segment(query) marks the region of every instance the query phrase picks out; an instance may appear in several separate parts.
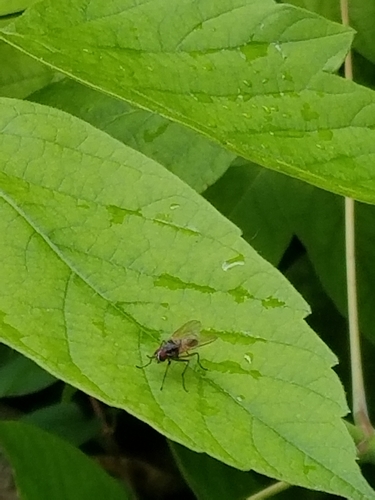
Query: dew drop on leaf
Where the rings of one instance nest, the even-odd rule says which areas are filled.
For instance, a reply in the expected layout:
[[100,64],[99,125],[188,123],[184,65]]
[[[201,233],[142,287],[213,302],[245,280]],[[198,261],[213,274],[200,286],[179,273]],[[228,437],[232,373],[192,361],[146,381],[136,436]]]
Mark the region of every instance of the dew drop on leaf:
[[225,271],[227,271],[233,268],[238,266],[242,266],[245,264],[245,260],[243,255],[242,254],[238,254],[238,255],[222,263],[222,269]]

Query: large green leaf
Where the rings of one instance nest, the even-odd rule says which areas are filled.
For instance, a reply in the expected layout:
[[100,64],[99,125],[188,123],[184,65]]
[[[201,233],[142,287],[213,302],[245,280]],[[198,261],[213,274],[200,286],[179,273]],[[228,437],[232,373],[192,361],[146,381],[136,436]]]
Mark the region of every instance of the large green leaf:
[[132,106],[122,101],[98,92],[71,80],[67,80],[47,86],[29,98],[40,103],[59,108],[81,118],[163,165],[199,192],[205,189],[219,178],[226,170],[234,158],[233,154],[188,128],[160,116]]
[[[336,358],[302,321],[309,308],[284,278],[240,238],[239,230],[189,187],[164,168],[89,125],[61,111],[26,102],[2,98],[0,102],[0,184],[1,188],[0,257],[5,266],[0,277],[1,332],[3,341],[22,352],[60,378],[114,406],[121,407],[143,419],[174,440],[243,470],[252,468],[267,475],[312,488],[339,493],[353,499],[375,498],[355,464],[355,448],[340,417],[346,412],[343,390],[331,368]],[[142,370],[137,368],[173,330],[192,318],[202,321],[204,332],[217,335],[217,341],[201,349],[201,361],[207,372],[191,361],[185,377],[188,393],[182,389],[180,363],[170,369],[163,391],[159,391],[165,368],[155,363]]]
[[112,478],[99,468],[99,466],[74,447],[55,436],[30,425],[18,422],[0,422],[0,445],[12,466],[15,476],[19,500],[66,500],[70,498],[78,500],[100,500],[104,498],[111,500],[125,500],[129,498],[124,489]]
[[348,195],[375,204],[375,177],[373,173],[373,158],[375,150],[374,112],[374,92],[331,74],[340,66],[352,40],[353,31],[306,11],[287,5],[278,5],[269,0],[202,0],[198,3],[193,1],[149,0],[134,4],[133,0],[118,0],[114,3],[103,0],[87,4],[86,0],[67,0],[57,3],[51,0],[32,7],[17,21],[3,30],[3,38],[41,61],[98,89],[187,125],[219,142],[229,149],[259,164],[291,175],[337,193]]

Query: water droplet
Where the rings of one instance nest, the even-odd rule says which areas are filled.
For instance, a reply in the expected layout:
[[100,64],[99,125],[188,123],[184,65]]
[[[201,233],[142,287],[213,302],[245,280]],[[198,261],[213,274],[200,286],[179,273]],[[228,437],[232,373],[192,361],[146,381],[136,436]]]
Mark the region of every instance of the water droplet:
[[180,206],[180,205],[176,203],[172,203],[170,206],[170,210],[175,210],[179,208]]
[[167,319],[167,316],[162,316],[161,320],[162,319],[164,321],[168,320]]
[[281,75],[281,79],[286,81],[293,82],[293,78],[291,74],[287,72],[286,72]]
[[225,271],[227,271],[233,268],[238,266],[242,266],[245,264],[245,260],[243,255],[242,254],[238,254],[238,255],[222,263],[222,269]]
[[237,402],[238,401],[241,402],[245,399],[244,396],[240,395],[236,397]]
[[244,358],[250,365],[252,362],[252,357],[251,353],[249,356],[249,354],[245,354],[244,357]]
[[207,62],[202,66],[205,71],[212,71],[214,70],[214,66],[211,62]]

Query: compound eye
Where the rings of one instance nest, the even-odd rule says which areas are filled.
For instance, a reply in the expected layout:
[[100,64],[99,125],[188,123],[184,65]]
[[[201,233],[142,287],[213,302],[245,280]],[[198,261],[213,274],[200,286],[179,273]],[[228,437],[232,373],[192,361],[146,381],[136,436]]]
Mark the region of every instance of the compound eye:
[[158,352],[157,355],[157,360],[158,362],[162,362],[166,360],[167,359],[167,355],[163,352]]

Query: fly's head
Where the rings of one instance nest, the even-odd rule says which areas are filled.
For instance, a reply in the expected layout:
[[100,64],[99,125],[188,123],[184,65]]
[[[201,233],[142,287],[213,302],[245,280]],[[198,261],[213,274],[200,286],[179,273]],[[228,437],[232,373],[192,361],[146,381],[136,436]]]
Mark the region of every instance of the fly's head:
[[179,353],[179,345],[174,342],[175,341],[169,340],[168,341],[164,341],[159,348],[155,351],[154,355],[158,363],[163,362],[169,359],[174,359],[178,357]]

